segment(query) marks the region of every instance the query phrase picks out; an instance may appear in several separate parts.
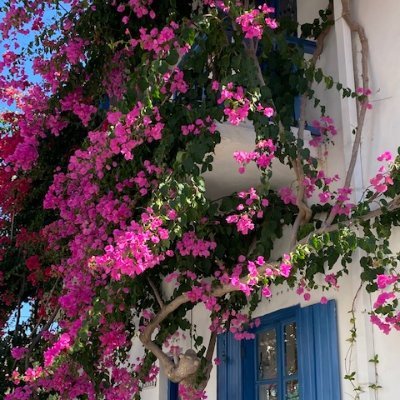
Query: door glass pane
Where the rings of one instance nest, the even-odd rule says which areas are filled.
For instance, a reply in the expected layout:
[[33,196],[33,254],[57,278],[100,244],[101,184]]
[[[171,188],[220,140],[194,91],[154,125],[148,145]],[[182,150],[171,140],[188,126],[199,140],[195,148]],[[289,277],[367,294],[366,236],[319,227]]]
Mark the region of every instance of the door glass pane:
[[299,387],[297,379],[292,381],[288,381],[286,384],[286,400],[300,400],[299,393]]
[[284,330],[285,355],[285,369],[286,375],[291,375],[296,374],[298,369],[297,356],[296,330],[296,326],[295,322],[285,325]]
[[278,400],[278,388],[277,384],[268,384],[266,385],[260,385],[259,390],[259,400]]
[[277,377],[277,348],[276,333],[275,329],[271,329],[258,335],[258,376],[259,380],[272,379]]

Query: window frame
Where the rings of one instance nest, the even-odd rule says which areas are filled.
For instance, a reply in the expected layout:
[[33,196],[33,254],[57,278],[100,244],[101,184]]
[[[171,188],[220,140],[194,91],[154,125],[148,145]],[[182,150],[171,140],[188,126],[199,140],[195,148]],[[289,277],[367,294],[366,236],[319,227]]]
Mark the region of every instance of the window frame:
[[[301,400],[341,400],[340,372],[338,338],[336,314],[336,300],[331,300],[326,304],[319,303],[305,307],[293,306],[262,316],[260,326],[252,332],[263,330],[263,326],[270,325],[280,320],[285,322],[294,318],[298,322],[296,328],[297,344],[299,395]],[[217,350],[217,357],[221,360],[221,364],[217,367],[217,400],[238,400],[257,399],[255,377],[256,369],[254,340],[236,341],[230,332],[218,335]]]
[[[295,306],[277,311],[263,316],[259,318],[260,322],[259,326],[249,331],[257,336],[252,340],[242,342],[242,349],[241,353],[242,357],[243,383],[243,399],[259,399],[259,387],[263,384],[270,384],[276,381],[278,388],[278,399],[282,400],[286,382],[297,379],[301,388],[299,376],[300,366],[299,348],[297,337],[298,336],[299,314],[299,306]],[[277,343],[277,375],[276,379],[259,380],[258,376],[258,368],[259,364],[258,355],[258,342],[259,334],[275,328]],[[296,336],[298,364],[297,373],[292,377],[288,378],[284,372],[285,366],[285,354],[283,334],[284,326],[293,322],[296,322]],[[250,387],[250,384],[246,384],[245,381],[249,382],[254,381],[254,388]]]

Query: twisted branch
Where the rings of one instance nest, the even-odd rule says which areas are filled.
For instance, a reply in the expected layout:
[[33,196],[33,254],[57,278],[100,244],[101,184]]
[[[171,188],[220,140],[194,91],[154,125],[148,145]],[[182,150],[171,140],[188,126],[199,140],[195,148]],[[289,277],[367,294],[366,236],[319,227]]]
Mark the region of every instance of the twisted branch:
[[[155,355],[159,361],[169,379],[174,382],[181,382],[189,378],[196,373],[200,365],[200,361],[194,351],[188,350],[185,354],[181,354],[177,365],[152,339],[153,334],[156,330],[166,318],[180,307],[185,304],[191,301],[187,295],[187,293],[183,293],[167,304],[166,303],[145,328],[139,337],[144,347]],[[224,284],[211,290],[208,296],[219,298],[227,294],[241,290],[238,286],[230,284]],[[216,337],[211,335],[208,349],[206,357],[207,361],[211,359],[214,349]],[[269,263],[257,268],[258,275],[263,275],[267,268],[275,268],[279,263]],[[250,278],[249,276],[245,276],[240,279],[240,283],[247,283]]]
[[[342,16],[352,33],[358,34],[357,35],[361,45],[361,65],[362,71],[361,73],[363,89],[369,89],[369,70],[368,66],[369,52],[369,46],[367,37],[363,26],[353,19],[350,7],[350,0],[342,0]],[[362,106],[357,114],[357,125],[355,137],[352,149],[351,157],[345,180],[345,187],[349,187],[352,179],[361,144],[362,132],[364,126],[367,108],[366,106]],[[325,223],[328,227],[333,221],[337,214],[336,208],[333,207]]]
[[[307,204],[307,200],[305,196],[304,179],[304,172],[301,158],[299,154],[296,159],[291,160],[298,184],[296,201],[299,211],[292,228],[292,232],[289,247],[290,249],[294,247],[297,241],[297,237],[300,226],[308,222],[312,218],[312,213]],[[328,18],[329,23],[316,39],[316,48],[309,65],[314,68],[323,51],[325,40],[331,30],[333,19],[333,1],[329,0],[327,10],[331,11]],[[304,133],[306,125],[306,107],[308,100],[307,94],[305,92],[300,99],[300,111],[298,135],[298,139],[304,142]]]
[[363,216],[355,217],[349,219],[335,224],[332,224],[328,226],[324,226],[311,232],[308,236],[297,243],[298,244],[306,244],[311,236],[319,235],[332,232],[344,227],[351,227],[356,225],[357,223],[367,221],[381,216],[385,211],[394,212],[400,209],[400,194],[391,201],[385,209],[381,208],[371,211]]

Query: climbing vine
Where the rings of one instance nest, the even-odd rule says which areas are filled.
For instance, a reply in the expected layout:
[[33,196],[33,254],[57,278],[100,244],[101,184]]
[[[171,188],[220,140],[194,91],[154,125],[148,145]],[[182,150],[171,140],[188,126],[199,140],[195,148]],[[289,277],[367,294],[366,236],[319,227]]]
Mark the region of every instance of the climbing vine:
[[[0,65],[1,100],[10,109],[1,114],[0,149],[1,220],[0,255],[1,393],[6,400],[37,398],[139,399],[142,385],[155,379],[160,365],[169,379],[179,384],[181,398],[202,398],[211,372],[217,334],[230,330],[238,340],[251,339],[252,313],[263,298],[269,298],[275,285],[287,284],[307,301],[314,289],[338,288],[356,250],[363,251],[361,280],[367,291],[378,294],[370,320],[386,333],[400,327],[398,307],[399,278],[398,267],[399,254],[392,252],[389,239],[400,220],[400,155],[387,152],[376,155],[381,166],[361,200],[355,202],[351,185],[366,115],[369,109],[368,44],[363,28],[352,19],[348,1],[343,0],[343,16],[362,43],[362,81],[359,88],[347,88],[323,72],[317,65],[333,23],[333,6],[330,0],[318,19],[302,27],[303,37],[294,41],[287,40],[297,29],[297,22],[280,19],[271,6],[233,1],[105,0],[10,0],[4,4],[0,26],[5,50]],[[221,146],[221,127],[236,126],[250,120],[256,134],[253,152],[239,149],[233,154],[240,175],[251,165],[259,170],[260,184],[215,200],[208,197],[204,173],[212,171],[216,146]],[[345,176],[328,176],[309,149],[333,145],[338,132],[328,110],[315,95],[316,83],[358,101],[358,121],[350,163]],[[194,349],[180,349],[174,341],[191,330],[190,311],[200,302],[209,311],[211,336],[208,343],[194,333]],[[270,183],[278,164],[295,173],[292,187],[276,187]],[[274,245],[290,229],[287,252],[272,260]],[[304,58],[304,44],[308,38],[317,41],[311,61]],[[321,116],[314,122],[306,121],[306,109],[311,103]],[[143,358],[131,360],[132,346],[143,346]],[[21,34],[33,37],[30,45],[21,46]],[[304,134],[310,123],[315,134],[310,140]],[[296,117],[294,103],[300,97],[300,117]]]

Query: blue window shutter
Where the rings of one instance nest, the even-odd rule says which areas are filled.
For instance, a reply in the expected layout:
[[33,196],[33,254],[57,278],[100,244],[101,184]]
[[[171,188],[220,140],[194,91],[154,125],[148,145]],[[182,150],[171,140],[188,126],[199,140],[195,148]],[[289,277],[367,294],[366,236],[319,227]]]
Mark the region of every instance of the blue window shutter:
[[316,376],[315,369],[314,346],[313,315],[313,311],[312,307],[300,308],[298,310],[298,318],[299,324],[297,334],[298,332],[298,355],[299,371],[300,391],[301,399],[313,400],[317,400],[316,396],[315,377]]
[[227,340],[227,333],[218,335],[217,340],[217,357],[220,361],[220,365],[217,366],[217,400],[224,400],[228,399],[227,370],[227,365],[226,361],[227,355],[227,348],[226,344]]
[[235,340],[231,333],[227,332],[218,336],[217,343],[217,357],[221,360],[221,364],[217,368],[217,400],[242,400],[242,375],[241,360],[242,362],[241,353],[241,341]]
[[256,388],[255,384],[257,371],[256,368],[255,358],[256,352],[256,340],[243,340],[242,343],[242,367],[243,365],[242,374],[242,387],[243,395],[242,399],[256,399]]
[[[332,300],[325,304],[316,304],[304,308],[294,307],[283,310],[261,317],[261,324],[259,330],[263,330],[263,325],[281,321],[295,315],[297,323],[298,356],[299,370],[300,400],[341,400],[339,357],[336,312],[336,302]],[[217,355],[221,362],[217,370],[217,400],[253,400],[257,398],[255,393],[256,371],[255,359],[256,349],[256,340],[250,340],[236,341],[229,332],[218,336],[217,349]]]
[[299,369],[301,385],[301,391],[302,399],[313,400],[341,400],[339,357],[337,329],[336,308],[336,302],[332,300],[325,304],[316,304],[299,310]]

